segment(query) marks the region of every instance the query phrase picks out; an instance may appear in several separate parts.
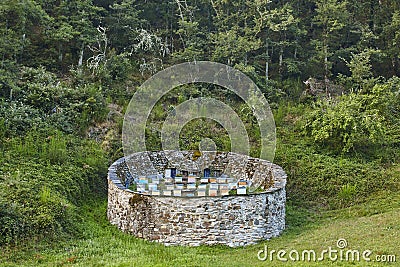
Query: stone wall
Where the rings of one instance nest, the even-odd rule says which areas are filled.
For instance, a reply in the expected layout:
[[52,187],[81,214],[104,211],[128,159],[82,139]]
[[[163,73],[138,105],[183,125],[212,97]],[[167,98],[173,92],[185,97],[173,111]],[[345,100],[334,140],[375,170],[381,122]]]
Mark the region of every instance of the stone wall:
[[[239,164],[242,155],[227,153],[221,158],[234,158],[238,163],[239,170],[234,170],[234,165],[229,164],[230,172],[236,172],[259,180],[263,175],[257,169],[265,170],[264,178],[268,181],[264,183],[265,191],[258,193],[236,196],[208,197],[194,197],[188,198],[161,196],[150,196],[137,193],[125,188],[124,183],[126,177],[130,175],[125,160],[136,160],[146,156],[145,151],[127,159],[122,158],[117,161],[109,168],[108,177],[108,207],[107,214],[109,221],[123,231],[130,233],[138,237],[162,243],[166,245],[180,245],[197,246],[203,244],[211,245],[216,244],[223,244],[233,247],[254,244],[258,241],[268,239],[279,235],[285,229],[286,175],[281,167],[259,159],[251,159],[249,164]],[[170,162],[155,152],[150,152],[151,162],[158,158],[161,164],[155,164],[152,170],[154,174],[154,168],[160,171]],[[250,169],[259,174],[255,177],[248,174]],[[264,165],[270,168],[259,168]],[[137,175],[133,173],[131,177]]]

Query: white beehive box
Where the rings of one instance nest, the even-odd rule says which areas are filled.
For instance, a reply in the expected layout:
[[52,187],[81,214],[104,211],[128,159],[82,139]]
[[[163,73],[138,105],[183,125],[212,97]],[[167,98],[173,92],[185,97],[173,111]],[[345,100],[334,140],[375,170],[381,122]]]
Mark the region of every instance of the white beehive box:
[[206,196],[206,190],[201,190],[203,189],[197,191],[197,196],[200,196],[198,197],[202,196],[200,197],[205,196]]
[[163,193],[164,196],[171,196],[172,194],[172,190],[164,190]]
[[180,176],[176,176],[175,179],[175,183],[182,183],[183,181],[182,177]]
[[160,195],[160,191],[156,190],[155,191],[151,191],[151,195],[154,196],[159,196]]
[[196,177],[194,176],[189,176],[188,179],[188,183],[196,183]]
[[180,189],[175,189],[173,190],[174,196],[181,196],[182,194],[182,190]]
[[203,178],[205,177],[201,178],[201,183],[208,183],[208,178]]
[[221,195],[225,196],[228,195],[229,195],[229,190],[227,189],[221,189],[220,191]]
[[210,187],[209,192],[209,196],[217,196],[218,192],[218,190],[216,189],[211,189]]
[[196,184],[194,183],[189,183],[191,184],[187,184],[187,189],[196,189]]
[[246,193],[246,187],[241,187],[237,189],[237,194],[240,195],[245,195]]

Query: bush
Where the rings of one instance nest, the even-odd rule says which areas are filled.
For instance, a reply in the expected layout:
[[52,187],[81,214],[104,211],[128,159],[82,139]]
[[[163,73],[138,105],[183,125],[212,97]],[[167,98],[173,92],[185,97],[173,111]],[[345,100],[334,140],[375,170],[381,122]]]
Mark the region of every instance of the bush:
[[77,233],[79,216],[75,208],[84,203],[91,197],[105,195],[106,181],[105,177],[108,164],[104,153],[96,143],[68,135],[61,132],[47,129],[42,131],[29,131],[25,138],[15,137],[4,143],[3,155],[0,159],[0,245],[7,243],[15,243],[22,239],[28,238],[32,236],[41,236],[51,234],[70,233]]
[[352,203],[355,199],[357,194],[357,186],[353,185],[352,185],[348,183],[348,184],[343,185],[339,191],[337,197],[338,197],[338,201],[342,207],[352,204]]
[[351,149],[356,149],[367,144],[384,144],[387,140],[387,133],[389,125],[389,108],[388,104],[392,102],[393,94],[386,85],[376,85],[370,93],[363,94],[361,93],[352,93],[333,100],[323,100],[317,103],[315,110],[306,116],[306,123],[304,126],[305,133],[309,135],[316,141],[321,144],[327,145],[336,150],[347,152]]
[[42,125],[43,119],[39,111],[31,106],[18,102],[14,102],[2,101],[0,104],[0,117],[4,119],[2,119],[2,134],[8,137],[22,135],[28,130],[32,128],[38,128]]
[[314,111],[305,116],[306,122],[304,126],[305,133],[321,144],[325,144],[332,148],[346,152],[353,150],[359,150],[368,145],[389,145],[398,143],[400,140],[399,129],[400,115],[400,79],[395,77],[385,81],[373,85],[365,83],[362,91],[354,92],[332,100],[322,100],[317,103]]
[[275,162],[283,167],[288,176],[287,183],[287,192],[288,200],[292,203],[310,209],[336,209],[349,206],[363,202],[375,193],[382,191],[386,192],[399,190],[398,177],[395,177],[378,162],[372,162],[364,163],[362,159],[358,158],[342,156],[330,155],[319,152],[312,146],[308,142],[297,140],[297,144],[286,144],[278,143],[277,152]]
[[22,67],[21,70],[21,75],[19,79],[18,84],[21,90],[14,97],[25,104],[38,109],[41,114],[46,114],[50,113],[53,108],[59,104],[63,95],[63,90],[65,90],[60,84],[57,80],[55,75],[51,73],[46,71],[43,67],[38,68]]
[[108,112],[105,98],[102,92],[101,86],[95,83],[83,83],[75,86],[66,82],[59,81],[55,75],[47,71],[43,68],[34,68],[22,67],[20,76],[18,80],[18,90],[14,88],[14,93],[13,100],[1,100],[0,112],[0,116],[5,118],[4,123],[7,136],[14,136],[21,135],[33,128],[56,128],[64,132],[69,133],[76,132],[83,135],[90,125],[97,122],[104,121]]

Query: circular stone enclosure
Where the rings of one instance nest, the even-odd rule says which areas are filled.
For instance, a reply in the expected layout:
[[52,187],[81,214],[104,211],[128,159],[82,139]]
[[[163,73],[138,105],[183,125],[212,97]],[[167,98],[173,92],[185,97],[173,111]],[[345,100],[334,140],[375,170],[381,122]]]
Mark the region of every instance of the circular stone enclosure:
[[[285,229],[286,175],[281,167],[267,161],[229,152],[220,152],[208,153],[196,151],[168,151],[168,157],[165,151],[136,153],[118,160],[111,165],[108,172],[108,202],[107,217],[111,224],[115,225],[121,230],[132,234],[137,237],[162,243],[166,245],[186,245],[190,246],[222,244],[232,247],[248,245],[277,236]],[[185,180],[185,172],[196,174],[194,186],[187,180],[181,182],[179,174],[180,169]],[[166,186],[172,186],[166,178],[179,179],[169,191]],[[207,188],[206,195],[200,194],[201,187]],[[176,194],[178,186],[183,186],[180,195]],[[171,168],[177,170],[178,174],[171,175]],[[243,188],[243,184],[247,185],[247,190],[238,191]],[[211,194],[214,187],[219,194]],[[252,185],[258,185],[250,191]],[[226,186],[230,187],[226,194]],[[162,185],[162,189],[155,188]],[[194,188],[188,190],[189,185]],[[154,186],[153,191],[148,189]],[[149,177],[147,181],[144,177]]]

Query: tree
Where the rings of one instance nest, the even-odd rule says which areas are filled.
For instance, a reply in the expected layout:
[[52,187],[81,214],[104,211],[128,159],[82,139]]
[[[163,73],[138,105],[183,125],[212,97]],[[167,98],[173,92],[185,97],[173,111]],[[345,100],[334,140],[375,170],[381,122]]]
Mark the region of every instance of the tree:
[[219,32],[212,37],[213,39],[215,49],[213,52],[212,59],[223,62],[229,65],[234,65],[240,63],[248,64],[248,56],[250,52],[255,51],[260,48],[261,44],[260,40],[256,38],[252,34],[246,33],[239,27],[234,27],[224,32]]
[[211,59],[220,61],[229,65],[234,65],[240,63],[247,65],[249,61],[249,55],[257,50],[261,47],[261,40],[256,35],[256,30],[253,17],[254,13],[252,9],[251,2],[243,0],[230,3],[229,4],[223,0],[211,1],[215,12],[215,21],[214,23],[217,28],[217,32],[211,35],[214,48]]
[[35,1],[29,0],[22,1],[8,0],[0,2],[0,33],[2,37],[0,41],[0,56],[3,64],[5,60],[9,60],[17,62],[28,61],[31,59],[29,54],[25,53],[27,48],[37,39],[42,40],[41,34],[43,33],[43,25],[50,19],[40,6]]
[[391,20],[385,26],[383,30],[382,38],[384,38],[387,46],[386,51],[390,59],[393,70],[393,74],[400,76],[400,10],[395,10],[392,15]]
[[129,0],[124,0],[120,1],[116,1],[110,6],[110,10],[108,15],[105,20],[106,26],[109,30],[109,34],[110,44],[119,53],[132,50],[135,39],[139,33],[139,29],[143,28],[144,20],[140,18],[141,11],[137,7],[137,1]]
[[380,53],[381,52],[373,49],[365,49],[358,53],[351,53],[351,61],[344,60],[349,68],[351,73],[351,76],[347,78],[351,85],[354,91],[359,91],[363,90],[365,91],[369,91],[377,81],[378,79],[373,77],[372,67],[371,60],[371,55]]
[[202,31],[200,23],[195,16],[195,12],[198,11],[198,7],[188,4],[188,1],[184,0],[175,0],[176,7],[177,11],[178,23],[178,28],[175,33],[178,35],[182,45],[182,49],[175,52],[173,56],[178,59],[182,61],[194,61],[204,59],[206,36]]
[[[320,27],[319,39],[314,40],[315,45],[317,52],[317,58],[322,58],[323,64],[323,74],[325,81],[327,81],[330,73],[331,65],[329,58],[336,47],[334,47],[334,39],[340,35],[340,30],[342,30],[346,25],[347,20],[349,16],[346,6],[347,6],[347,1],[331,0],[316,0],[315,2],[316,6],[314,20],[315,24]],[[327,82],[326,83],[326,91],[328,91]]]
[[286,3],[281,6],[277,6],[271,9],[271,2],[256,1],[252,2],[254,10],[258,11],[254,13],[254,18],[256,25],[257,33],[263,35],[265,38],[261,38],[264,42],[266,63],[265,66],[265,77],[267,81],[269,78],[269,74],[270,48],[276,47],[278,51],[278,71],[280,78],[282,78],[285,52],[290,47],[294,47],[293,59],[297,57],[297,46],[298,36],[305,33],[299,27],[300,19],[295,17],[293,10],[290,4]]
[[49,13],[52,19],[52,22],[47,32],[50,46],[56,46],[58,60],[62,67],[73,65],[82,66],[85,58],[85,51],[89,51],[87,46],[97,42],[97,27],[100,23],[102,19],[101,12],[103,12],[103,8],[94,5],[91,0],[70,1],[62,0],[58,2],[52,2],[52,8],[48,10]]

